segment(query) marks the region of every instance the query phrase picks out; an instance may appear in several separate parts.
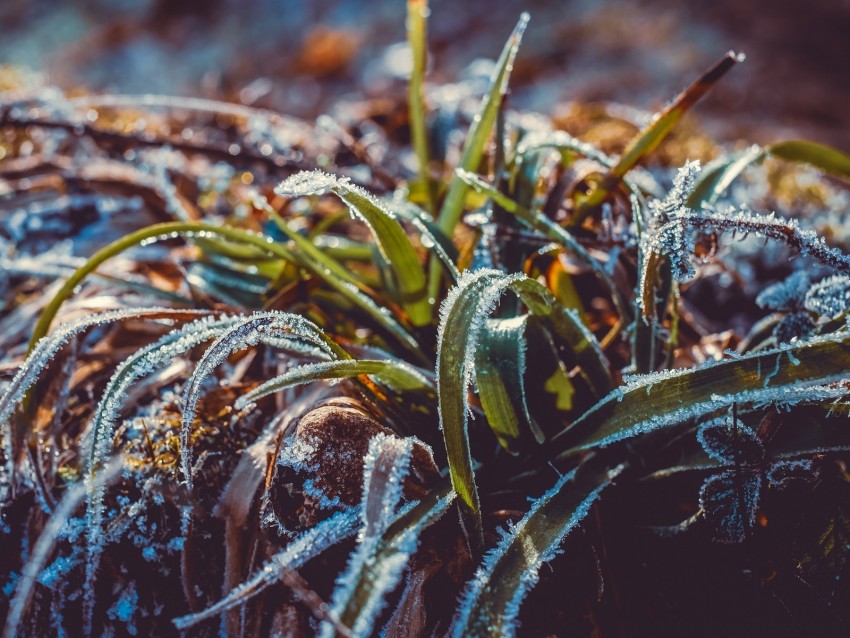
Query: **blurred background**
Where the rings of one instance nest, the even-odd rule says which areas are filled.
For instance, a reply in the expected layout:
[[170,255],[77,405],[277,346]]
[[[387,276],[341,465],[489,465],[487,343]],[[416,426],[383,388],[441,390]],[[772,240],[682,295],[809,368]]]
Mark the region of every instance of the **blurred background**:
[[[528,10],[532,18],[512,80],[512,106],[550,113],[568,112],[570,101],[613,101],[648,110],[656,110],[728,49],[745,52],[748,57],[696,110],[705,129],[722,140],[746,139],[761,142],[790,137],[808,137],[850,151],[850,0],[717,0],[698,2],[666,0],[431,0],[430,45],[433,83],[449,82],[488,69],[482,58],[495,58],[521,11]],[[41,0],[1,0],[0,5],[0,63],[26,66],[45,74],[48,81],[67,89],[82,87],[95,91],[197,95],[240,101],[311,119],[340,103],[379,98],[404,89],[405,0],[81,0],[72,3]]]

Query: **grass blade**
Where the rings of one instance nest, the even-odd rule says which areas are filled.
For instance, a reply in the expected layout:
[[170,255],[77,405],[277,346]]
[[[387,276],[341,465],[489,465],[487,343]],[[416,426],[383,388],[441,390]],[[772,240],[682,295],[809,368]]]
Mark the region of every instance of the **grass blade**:
[[[410,240],[393,212],[363,189],[352,185],[347,178],[338,178],[317,170],[297,174],[282,182],[276,189],[276,194],[288,197],[298,197],[308,195],[321,195],[331,192],[340,198],[372,231],[378,247],[387,264],[391,266],[395,281],[400,293],[400,302],[408,313],[411,323],[419,327],[431,323],[432,311],[426,293],[426,280],[423,267]],[[293,234],[279,215],[275,214],[273,218],[279,227],[292,239]]]
[[411,73],[408,88],[408,103],[412,145],[418,160],[420,179],[424,187],[428,209],[432,214],[435,210],[435,206],[430,173],[430,156],[426,122],[426,108],[423,85],[427,66],[427,20],[429,13],[428,0],[407,0],[407,36],[412,58]]
[[302,365],[267,381],[238,398],[235,407],[240,410],[264,397],[290,387],[319,380],[334,380],[350,378],[362,375],[373,376],[397,391],[409,391],[433,389],[433,384],[421,373],[411,366],[402,362],[387,360],[349,360],[322,362]]
[[770,155],[789,161],[805,163],[831,176],[850,181],[850,156],[829,146],[805,140],[788,140],[769,145],[765,148]]
[[345,600],[339,599],[337,617],[343,625],[352,628],[353,635],[357,635],[358,619],[364,609],[368,609],[369,602],[378,599],[393,587],[392,580],[398,578],[409,557],[415,550],[422,531],[443,516],[453,502],[455,495],[446,481],[441,487],[434,489],[420,501],[404,508],[377,539],[372,550],[372,559],[361,564],[357,570],[352,572],[348,585]]
[[203,621],[245,604],[254,597],[278,582],[285,582],[287,574],[303,565],[327,549],[356,534],[358,523],[360,519],[359,508],[353,508],[336,513],[290,542],[284,549],[273,556],[256,574],[234,589],[220,601],[199,612],[176,618],[172,622],[178,630],[185,630]]
[[611,469],[590,458],[575,470],[564,476],[545,494],[536,500],[527,514],[486,557],[465,591],[451,633],[454,638],[515,635],[520,605],[524,597],[537,581],[540,567],[555,556],[561,542],[586,516],[590,508],[602,491],[622,471],[621,467]]
[[[528,13],[523,13],[510,37],[505,45],[491,77],[489,89],[483,98],[478,112],[468,132],[458,168],[472,172],[477,170],[484,153],[486,143],[490,135],[507,88],[509,78],[522,38],[530,17]],[[455,175],[450,184],[449,189],[438,216],[438,225],[447,236],[451,237],[455,227],[461,216],[468,186],[459,176]]]
[[674,99],[672,103],[656,114],[651,122],[630,142],[617,162],[594,188],[583,198],[579,200],[569,225],[575,226],[581,224],[585,217],[601,205],[619,184],[628,171],[632,169],[638,162],[655,149],[678,123],[687,111],[700,99],[737,63],[744,60],[744,56],[730,51]]
[[516,294],[534,316],[539,318],[555,340],[578,365],[594,392],[601,397],[613,386],[607,362],[596,339],[584,326],[577,314],[563,307],[543,285],[520,274],[506,275],[492,269],[463,274],[457,286],[451,290],[441,308],[441,321],[438,333],[437,377],[440,421],[446,446],[452,483],[460,499],[461,509],[473,546],[482,544],[479,500],[474,480],[468,432],[468,391],[474,372],[474,359],[487,319],[504,293],[510,291]]
[[777,404],[792,405],[806,402],[806,391],[845,377],[850,361],[850,335],[817,337],[802,343],[740,356],[736,358],[705,364],[697,368],[667,371],[640,376],[612,393],[552,441],[552,449],[561,456],[569,456],[590,448],[607,445],[624,439],[679,424],[735,403],[759,405]]

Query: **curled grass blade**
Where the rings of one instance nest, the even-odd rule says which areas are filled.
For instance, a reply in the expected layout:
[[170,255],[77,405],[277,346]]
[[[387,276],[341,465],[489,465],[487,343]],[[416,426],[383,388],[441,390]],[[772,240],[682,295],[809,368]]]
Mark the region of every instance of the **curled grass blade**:
[[28,356],[0,399],[0,429],[3,439],[3,448],[6,464],[6,481],[11,480],[17,455],[15,448],[17,441],[10,425],[10,420],[18,406],[24,403],[28,392],[38,380],[40,374],[49,364],[58,351],[75,336],[94,326],[132,318],[158,320],[166,322],[197,317],[203,311],[179,310],[154,307],[107,311],[78,319],[61,328],[49,336],[40,338],[31,349]]
[[256,313],[238,322],[222,332],[204,353],[183,390],[180,438],[181,466],[187,488],[192,491],[192,465],[191,432],[204,381],[214,372],[215,368],[226,360],[232,353],[254,346],[259,342],[272,343],[281,337],[305,342],[309,346],[318,348],[331,357],[342,359],[350,359],[349,355],[313,323],[299,315],[277,311],[269,311]]
[[129,234],[96,252],[89,260],[75,271],[44,310],[37,323],[30,341],[30,352],[38,340],[47,333],[62,304],[71,296],[78,285],[102,264],[111,258],[135,246],[180,237],[188,238],[199,237],[205,238],[217,237],[259,248],[284,261],[301,265],[363,311],[378,325],[394,336],[417,358],[423,358],[420,346],[406,329],[388,315],[370,298],[324,269],[296,257],[289,249],[268,237],[230,227],[191,222],[168,222],[144,228]]
[[487,319],[504,293],[510,291],[517,295],[533,315],[541,320],[558,345],[573,356],[592,389],[598,396],[602,396],[613,386],[608,365],[596,339],[584,326],[577,314],[563,307],[543,285],[520,274],[508,275],[492,270],[483,270],[463,274],[457,286],[451,290],[441,308],[441,319],[438,335],[437,377],[440,421],[446,446],[452,483],[460,499],[461,509],[472,545],[480,547],[483,541],[481,529],[480,508],[473,472],[468,432],[469,406],[467,392],[473,378],[475,354]]

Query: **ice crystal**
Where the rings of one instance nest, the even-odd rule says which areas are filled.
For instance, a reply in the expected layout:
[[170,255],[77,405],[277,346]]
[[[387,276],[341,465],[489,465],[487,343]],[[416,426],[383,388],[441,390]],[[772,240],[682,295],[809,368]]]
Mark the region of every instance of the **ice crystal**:
[[526,526],[550,500],[576,478],[577,469],[565,474],[548,491],[535,501],[527,513],[508,533],[504,534],[499,544],[488,552],[477,571],[465,588],[451,633],[454,638],[462,638],[469,627],[470,618],[478,608],[480,597],[493,587],[493,571],[510,551],[522,546],[523,566],[510,600],[506,605],[501,623],[502,635],[511,636],[515,635],[521,602],[537,581],[540,567],[554,558],[563,539],[584,520],[591,507],[604,489],[623,468],[617,468],[610,473],[607,479],[591,490],[564,522],[548,544],[542,547],[526,533]]
[[182,397],[183,408],[180,437],[181,447],[181,467],[186,484],[191,489],[192,483],[190,435],[203,384],[219,365],[235,352],[252,347],[265,340],[267,336],[278,339],[282,336],[300,339],[313,346],[322,349],[330,356],[336,355],[322,336],[321,330],[311,322],[298,315],[276,311],[257,313],[234,325],[218,336],[215,342],[208,348],[199,362],[184,389]]
[[311,170],[298,173],[286,179],[276,187],[275,192],[279,195],[285,197],[298,197],[310,195],[323,195],[332,191],[336,188],[348,188],[352,186],[348,178],[335,176],[320,170]]
[[805,296],[804,305],[806,309],[822,317],[833,318],[838,316],[850,309],[850,278],[846,275],[836,275],[826,278],[815,284],[810,288]]
[[270,586],[280,581],[286,572],[297,569],[311,559],[333,546],[356,533],[361,516],[359,507],[354,507],[337,512],[289,543],[285,549],[276,554],[253,576],[235,588],[221,600],[204,610],[196,613],[174,619],[173,623],[177,629],[184,630],[202,621],[220,614],[235,607],[243,605]]
[[6,465],[0,477],[0,494],[13,474],[14,459],[11,432],[8,426],[10,418],[24,396],[37,380],[42,370],[49,365],[56,353],[75,336],[96,325],[102,325],[130,318],[143,317],[160,313],[181,313],[167,308],[136,308],[104,312],[79,318],[58,329],[50,335],[42,338],[36,345],[13,379],[0,400],[0,428],[3,438],[3,449]]
[[808,273],[804,270],[800,270],[793,273],[783,281],[768,286],[756,297],[756,303],[762,308],[779,311],[793,311],[801,309],[806,298],[810,283]]

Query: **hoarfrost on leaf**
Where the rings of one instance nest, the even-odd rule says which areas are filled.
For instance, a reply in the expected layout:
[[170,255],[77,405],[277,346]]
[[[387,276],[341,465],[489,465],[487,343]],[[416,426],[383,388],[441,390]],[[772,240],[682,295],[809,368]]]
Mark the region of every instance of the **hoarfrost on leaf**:
[[850,278],[846,275],[833,275],[822,280],[811,287],[805,296],[804,305],[806,309],[824,318],[833,318],[838,316],[850,309]]
[[805,270],[797,270],[784,280],[766,287],[756,298],[757,305],[762,308],[779,311],[796,311],[802,308],[810,286],[810,280],[808,274]]

